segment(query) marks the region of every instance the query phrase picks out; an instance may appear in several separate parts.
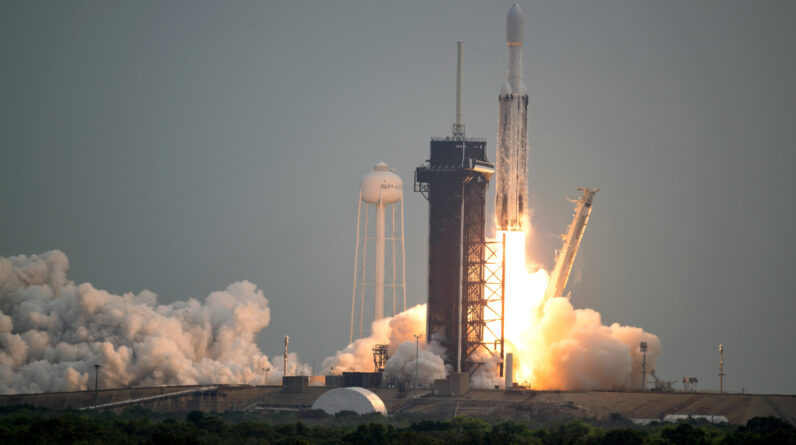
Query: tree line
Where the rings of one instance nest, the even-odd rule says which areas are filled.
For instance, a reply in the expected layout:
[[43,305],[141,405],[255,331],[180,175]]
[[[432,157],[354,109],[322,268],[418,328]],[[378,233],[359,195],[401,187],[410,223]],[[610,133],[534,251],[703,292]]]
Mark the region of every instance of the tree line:
[[515,421],[489,422],[478,418],[460,417],[449,420],[421,420],[403,424],[378,415],[360,416],[351,412],[343,412],[333,416],[313,411],[267,416],[245,413],[206,414],[195,410],[182,419],[177,419],[139,407],[129,408],[118,414],[110,412],[57,411],[27,406],[0,408],[0,443],[29,445],[63,443],[102,444],[304,444],[593,444],[796,444],[796,428],[788,422],[776,417],[758,417],[751,419],[743,426],[715,425],[704,422],[686,422],[637,426],[618,416],[613,416],[614,427],[601,427],[581,420],[538,426]]

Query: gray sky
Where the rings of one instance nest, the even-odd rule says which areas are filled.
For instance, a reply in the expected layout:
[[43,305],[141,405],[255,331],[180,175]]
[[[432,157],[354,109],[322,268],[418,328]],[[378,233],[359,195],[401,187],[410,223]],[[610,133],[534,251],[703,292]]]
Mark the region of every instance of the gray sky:
[[[412,305],[426,300],[427,203],[411,190],[412,170],[428,157],[428,137],[448,135],[454,118],[455,41],[464,41],[464,118],[469,136],[487,138],[490,159],[494,159],[498,92],[505,75],[505,15],[511,2],[223,2],[5,1],[0,4],[0,255],[40,253],[58,247],[71,261],[70,277],[118,293],[150,288],[165,302],[205,295],[243,278],[261,285],[271,303],[273,323],[259,335],[263,351],[278,355],[283,332],[304,361],[316,363],[347,344],[357,188],[361,175],[382,159],[398,170],[406,185],[407,299]],[[762,392],[795,393],[793,253],[796,248],[796,214],[789,202],[791,173],[796,161],[796,26],[796,3],[785,1],[571,1],[525,2],[525,76],[530,95],[529,178],[534,216],[533,257],[549,267],[571,215],[577,186],[600,186],[571,282],[574,306],[598,309],[605,321],[639,326],[661,337],[663,348],[656,372],[665,379],[699,376],[701,388],[717,388],[718,343],[726,345],[726,389]]]

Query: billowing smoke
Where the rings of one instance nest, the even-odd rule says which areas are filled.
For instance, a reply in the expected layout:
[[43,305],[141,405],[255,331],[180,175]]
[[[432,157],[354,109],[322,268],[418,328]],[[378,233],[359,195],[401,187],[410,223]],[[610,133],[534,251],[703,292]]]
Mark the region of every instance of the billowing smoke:
[[424,345],[409,341],[400,344],[396,352],[391,356],[386,365],[384,372],[386,377],[395,377],[402,380],[416,381],[420,384],[429,384],[438,379],[445,379],[449,370],[446,366],[442,357],[444,350],[438,343],[432,342]]
[[[559,297],[544,301],[544,294],[549,276],[545,270],[538,268],[532,272],[528,271],[524,232],[507,232],[506,261],[506,351],[514,353],[514,382],[529,384],[538,389],[580,390],[599,389],[632,389],[641,387],[641,354],[639,346],[641,341],[648,342],[647,369],[653,369],[662,346],[658,337],[635,327],[624,326],[614,323],[609,326],[603,325],[600,314],[592,309],[575,309],[569,298]],[[474,379],[477,387],[490,388],[495,384],[494,379]]]
[[470,360],[481,365],[470,375],[470,387],[477,389],[493,389],[496,387],[503,388],[503,379],[500,375],[499,369],[500,363],[500,357],[479,349],[470,356]]
[[639,347],[641,341],[648,342],[647,369],[654,369],[657,356],[661,350],[661,343],[656,335],[644,332],[641,328],[625,326],[614,323],[609,326],[603,325],[599,313],[591,309],[574,309],[569,299],[564,297],[556,297],[544,303],[543,313],[537,323],[530,324],[520,337],[513,339],[507,349],[515,354],[515,374],[537,389],[587,390],[592,389],[631,389],[641,387],[641,354]]
[[[388,361],[385,368],[385,376],[408,380],[414,380],[416,372],[420,383],[427,384],[446,377],[446,369],[441,354],[441,347],[436,343],[426,344],[425,338],[420,338],[419,348],[413,335],[425,333],[426,313],[426,304],[420,304],[392,317],[379,320],[372,323],[372,334],[368,337],[358,339],[322,362],[323,370],[335,374],[350,371],[366,372],[375,370],[372,348],[378,344],[388,344]],[[419,349],[419,364],[416,351]]]
[[[202,302],[192,299],[165,305],[157,305],[157,295],[147,290],[117,295],[95,288],[89,283],[78,284],[67,280],[66,274],[69,264],[66,255],[57,250],[38,255],[0,258],[0,393],[20,393],[81,390],[89,388],[93,383],[95,364],[101,365],[99,377],[101,387],[127,387],[180,384],[241,383],[265,383],[264,368],[270,368],[269,380],[278,382],[283,370],[282,356],[270,361],[255,344],[255,335],[271,322],[268,301],[255,285],[247,281],[232,283],[226,290],[212,293]],[[288,357],[288,373],[309,375],[309,367],[300,363],[293,352]]]

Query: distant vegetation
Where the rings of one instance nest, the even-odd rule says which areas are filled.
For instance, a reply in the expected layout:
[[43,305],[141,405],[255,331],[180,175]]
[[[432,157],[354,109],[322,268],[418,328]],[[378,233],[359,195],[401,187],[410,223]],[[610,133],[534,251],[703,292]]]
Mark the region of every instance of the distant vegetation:
[[427,420],[411,422],[399,422],[377,415],[363,417],[348,411],[330,417],[319,411],[270,415],[266,416],[239,412],[210,415],[197,411],[189,413],[183,421],[139,407],[130,408],[119,414],[105,412],[55,411],[25,406],[0,408],[0,444],[41,444],[64,443],[101,444],[320,444],[645,444],[796,444],[796,429],[790,423],[775,417],[752,418],[745,426],[719,426],[701,422],[637,426],[616,415],[609,420],[610,424],[592,424],[577,420],[565,423],[533,427],[526,424],[510,421],[493,424],[480,419],[460,417],[445,421]]

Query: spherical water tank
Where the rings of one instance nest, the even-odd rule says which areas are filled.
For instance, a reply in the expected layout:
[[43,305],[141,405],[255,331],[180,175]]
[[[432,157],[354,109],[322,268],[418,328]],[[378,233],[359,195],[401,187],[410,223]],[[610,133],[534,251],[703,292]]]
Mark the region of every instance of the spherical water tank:
[[380,197],[384,204],[400,202],[402,194],[402,181],[400,177],[391,171],[388,165],[383,162],[379,162],[374,166],[373,170],[364,175],[361,184],[362,200],[368,203],[374,204],[379,202]]
[[331,415],[346,410],[355,412],[361,415],[377,412],[387,416],[387,409],[382,400],[374,393],[366,389],[359,387],[346,387],[331,390],[324,393],[313,403],[312,409],[320,409]]

